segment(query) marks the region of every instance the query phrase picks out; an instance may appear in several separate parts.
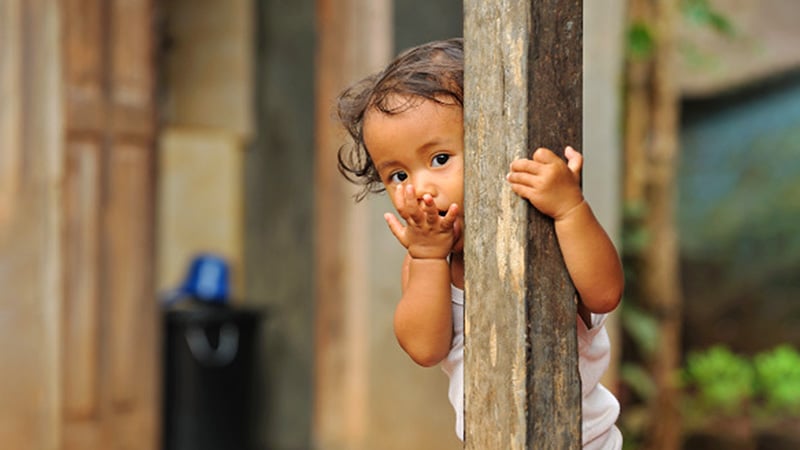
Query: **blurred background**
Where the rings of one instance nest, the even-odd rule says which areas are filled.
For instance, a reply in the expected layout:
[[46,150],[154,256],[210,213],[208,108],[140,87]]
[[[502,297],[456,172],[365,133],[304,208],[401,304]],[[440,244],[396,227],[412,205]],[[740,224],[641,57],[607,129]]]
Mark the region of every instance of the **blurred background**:
[[[344,137],[333,119],[333,99],[343,87],[382,67],[398,51],[426,41],[462,35],[461,0],[229,0],[0,0],[0,287],[0,440],[7,449],[167,449],[459,449],[445,375],[437,368],[417,368],[396,344],[391,326],[403,253],[381,219],[391,204],[381,195],[358,204],[336,170],[335,154]],[[621,425],[628,449],[800,449],[800,327],[800,276],[800,51],[800,4],[793,0],[595,0],[584,4],[584,191],[615,242],[626,264],[626,295],[610,323],[615,359],[605,381],[622,401]]]

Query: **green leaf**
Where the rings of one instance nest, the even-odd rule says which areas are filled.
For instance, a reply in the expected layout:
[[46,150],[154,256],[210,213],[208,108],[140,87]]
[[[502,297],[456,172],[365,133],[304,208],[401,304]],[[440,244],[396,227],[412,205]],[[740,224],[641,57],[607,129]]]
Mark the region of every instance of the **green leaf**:
[[625,303],[622,309],[621,318],[622,326],[639,348],[643,355],[648,358],[655,353],[658,347],[659,335],[658,323],[656,319],[633,305]]
[[640,397],[646,402],[654,398],[657,388],[651,376],[647,370],[640,365],[632,363],[623,363],[620,368],[620,375],[623,381],[631,388],[634,393]]
[[649,26],[640,22],[638,23],[633,23],[628,31],[628,49],[631,56],[635,59],[646,59],[652,56],[655,44],[653,34]]
[[734,28],[728,18],[710,6],[707,0],[683,0],[682,5],[683,13],[689,22],[699,26],[706,26],[721,34],[730,36],[734,34]]

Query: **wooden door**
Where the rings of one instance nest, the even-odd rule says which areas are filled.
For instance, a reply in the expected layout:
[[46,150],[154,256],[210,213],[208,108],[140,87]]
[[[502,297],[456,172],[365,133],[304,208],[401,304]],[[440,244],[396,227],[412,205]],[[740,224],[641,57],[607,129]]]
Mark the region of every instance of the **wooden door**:
[[152,7],[150,0],[65,0],[63,4],[65,129],[64,188],[64,250],[63,359],[63,424],[65,449],[149,449],[157,447],[158,320],[153,284],[154,85]]
[[159,384],[158,319],[152,279],[153,248],[154,72],[152,57],[152,5],[150,0],[4,0],[0,2],[0,158],[0,300],[0,438],[3,447],[17,450],[84,449],[154,449],[158,447]]

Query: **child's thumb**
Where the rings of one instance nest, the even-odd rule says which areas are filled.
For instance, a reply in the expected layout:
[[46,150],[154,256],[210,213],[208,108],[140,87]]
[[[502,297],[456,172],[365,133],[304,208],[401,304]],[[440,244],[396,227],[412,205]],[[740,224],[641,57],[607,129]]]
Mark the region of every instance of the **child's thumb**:
[[582,168],[583,158],[582,154],[576,150],[571,146],[567,146],[565,150],[565,156],[567,160],[567,165],[571,172],[579,176]]
[[405,228],[400,222],[394,214],[388,212],[384,214],[384,218],[389,228],[392,233],[396,238],[404,247],[408,246],[406,242],[404,242]]

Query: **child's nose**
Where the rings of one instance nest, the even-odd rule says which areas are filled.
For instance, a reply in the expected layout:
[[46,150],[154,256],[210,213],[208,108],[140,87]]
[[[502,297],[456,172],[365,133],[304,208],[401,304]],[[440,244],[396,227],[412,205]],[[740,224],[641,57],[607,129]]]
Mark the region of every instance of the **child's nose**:
[[437,195],[437,190],[435,185],[432,180],[428,177],[424,176],[418,176],[414,178],[413,183],[416,195],[420,200],[426,193],[434,197]]

